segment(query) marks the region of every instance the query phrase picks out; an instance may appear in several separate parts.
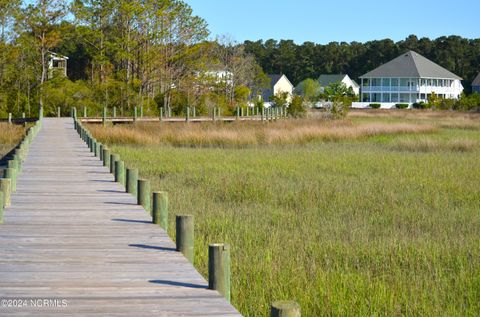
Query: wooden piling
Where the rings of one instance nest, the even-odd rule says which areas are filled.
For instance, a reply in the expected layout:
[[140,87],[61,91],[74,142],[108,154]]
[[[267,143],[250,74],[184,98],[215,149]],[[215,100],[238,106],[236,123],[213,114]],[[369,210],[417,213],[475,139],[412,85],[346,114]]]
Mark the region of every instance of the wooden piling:
[[4,205],[4,195],[3,191],[0,190],[0,224],[3,224]]
[[227,244],[209,244],[208,260],[208,271],[209,273],[208,288],[212,290],[216,290],[230,302],[231,293],[230,284],[230,246]]
[[155,224],[159,224],[161,228],[168,232],[168,192],[154,192],[152,196],[152,222]]
[[110,167],[111,154],[109,149],[105,148],[103,150],[103,166],[108,167]]
[[176,250],[180,252],[193,264],[194,262],[194,215],[176,215]]
[[119,160],[118,159],[115,163],[115,175],[114,173],[115,178],[115,182],[117,182],[125,186],[125,164],[123,161]]
[[276,301],[278,302],[274,302],[271,306],[271,311],[270,316],[273,317],[301,317],[301,310],[299,304],[293,301]]
[[120,156],[117,154],[111,154],[110,159],[110,173],[114,175],[115,175],[115,170],[116,166],[115,162],[120,160]]
[[0,179],[0,191],[2,191],[4,196],[4,207],[6,207],[10,206],[11,200],[11,179],[1,178]]
[[138,169],[136,169],[128,168],[126,172],[126,192],[132,194],[133,196],[137,196],[138,175]]
[[145,179],[138,179],[137,188],[137,204],[143,206],[146,211],[150,213],[151,213],[150,202],[150,181]]
[[16,192],[17,173],[17,170],[13,168],[6,168],[4,171],[4,178],[12,180],[11,181],[11,191],[12,193]]

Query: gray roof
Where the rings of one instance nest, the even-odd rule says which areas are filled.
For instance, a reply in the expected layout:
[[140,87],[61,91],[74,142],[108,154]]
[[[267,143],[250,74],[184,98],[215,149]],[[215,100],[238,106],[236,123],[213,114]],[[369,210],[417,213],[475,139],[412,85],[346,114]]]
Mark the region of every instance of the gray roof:
[[321,74],[318,80],[321,86],[324,87],[328,86],[329,84],[341,82],[345,77],[347,75],[343,74]]
[[480,86],[480,72],[473,81],[472,84],[472,86]]
[[362,78],[376,78],[383,77],[390,78],[388,77],[409,78],[435,78],[456,79],[460,80],[463,79],[419,54],[413,51],[409,51],[375,69],[359,77]]
[[282,78],[283,74],[268,74],[268,78],[269,77],[271,81],[270,84],[272,88],[281,78]]

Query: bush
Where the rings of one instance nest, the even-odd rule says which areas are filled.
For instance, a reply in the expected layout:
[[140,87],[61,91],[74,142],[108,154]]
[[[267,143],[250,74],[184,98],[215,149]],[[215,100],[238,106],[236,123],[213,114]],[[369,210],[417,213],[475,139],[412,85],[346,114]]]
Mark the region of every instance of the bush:
[[303,98],[300,96],[293,96],[291,104],[288,107],[287,111],[290,116],[295,117],[304,117],[306,113],[306,110],[303,103]]
[[429,109],[431,106],[428,104],[422,101],[421,102],[417,102],[413,103],[412,107],[415,109]]
[[405,103],[398,103],[394,106],[398,109],[404,109],[408,108],[409,104]]
[[325,108],[327,111],[327,116],[332,119],[341,119],[346,117],[348,113],[350,106],[346,103],[342,101],[335,100],[334,102],[328,103],[325,104]]
[[381,106],[381,104],[379,103],[372,103],[368,106],[370,106],[370,108],[375,109],[379,109]]

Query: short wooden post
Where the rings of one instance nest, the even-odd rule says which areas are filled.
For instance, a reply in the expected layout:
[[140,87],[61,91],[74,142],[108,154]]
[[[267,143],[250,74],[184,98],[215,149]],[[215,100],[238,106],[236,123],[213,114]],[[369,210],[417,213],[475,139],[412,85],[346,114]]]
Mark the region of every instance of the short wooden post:
[[9,113],[8,116],[8,123],[11,124],[12,122],[12,113]]
[[26,116],[25,112],[22,112],[23,125],[25,128],[27,124],[26,120]]
[[113,118],[116,118],[116,106],[114,106],[113,109]]
[[7,168],[13,168],[17,170],[18,173],[19,167],[19,162],[16,160],[8,160],[7,163]]
[[244,117],[244,109],[245,108],[241,107],[241,117]]
[[4,205],[4,195],[3,191],[0,191],[0,224],[3,224]]
[[230,246],[227,244],[210,244],[209,247],[208,260],[208,271],[209,273],[208,288],[212,290],[217,290],[220,294],[226,298],[229,303],[230,299],[230,292],[231,294],[230,285]]
[[192,110],[193,111],[192,116],[194,118],[196,118],[196,107],[193,107]]
[[261,121],[263,122],[265,118],[265,109],[266,108],[262,107],[261,112]]
[[107,110],[107,109],[105,106],[103,109],[102,122],[102,123],[105,127],[106,124]]
[[162,121],[163,121],[163,107],[160,107],[160,113],[159,120]]
[[99,146],[99,157],[100,161],[103,161],[103,155],[104,145],[100,143]]
[[138,179],[137,190],[137,204],[143,206],[146,211],[150,213],[151,213],[150,202],[150,181],[145,179]]
[[190,107],[187,106],[186,109],[186,122],[189,122],[190,120]]
[[137,120],[137,108],[135,105],[134,110],[133,122],[135,123]]
[[91,151],[94,155],[95,157],[96,155],[97,143],[95,139],[92,139],[91,147]]
[[216,120],[216,107],[213,107],[212,115],[212,119],[214,123]]
[[108,167],[110,167],[111,154],[109,149],[105,148],[103,150],[103,166]]
[[0,191],[2,191],[4,196],[4,207],[6,207],[10,206],[11,200],[11,179],[1,178],[0,179]]
[[140,106],[140,118],[143,118],[143,106]]
[[11,181],[11,191],[12,193],[16,192],[17,171],[17,170],[13,168],[6,168],[4,171],[4,178],[12,180]]
[[39,120],[42,120],[43,118],[43,107],[40,107],[39,112]]
[[152,222],[155,224],[159,224],[161,228],[163,228],[166,232],[168,229],[168,192],[154,192],[152,196]]
[[114,175],[115,175],[115,170],[116,166],[115,162],[120,160],[120,156],[117,154],[111,154],[110,159],[110,173]]
[[239,114],[240,108],[238,107],[236,107],[236,120],[240,119],[239,118],[240,112]]
[[86,118],[87,118],[87,108],[88,107],[84,106],[83,111],[83,117]]
[[128,168],[126,172],[126,192],[132,194],[133,196],[137,196],[138,175],[138,169]]
[[118,159],[115,163],[115,182],[117,182],[125,186],[125,164],[123,161],[119,160]]
[[61,116],[61,108],[59,107],[57,107],[57,117],[60,118]]
[[270,316],[273,317],[301,317],[301,312],[300,305],[297,303],[293,301],[276,301],[278,302],[274,302],[271,306],[271,311]]
[[193,264],[194,262],[194,215],[176,215],[176,250],[180,252]]

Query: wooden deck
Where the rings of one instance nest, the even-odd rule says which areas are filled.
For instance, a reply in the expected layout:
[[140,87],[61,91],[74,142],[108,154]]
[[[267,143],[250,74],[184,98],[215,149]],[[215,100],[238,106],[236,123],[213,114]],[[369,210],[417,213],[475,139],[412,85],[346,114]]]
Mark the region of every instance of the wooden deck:
[[[74,130],[72,119],[45,119],[42,130],[30,146],[30,151],[18,181],[17,192],[12,197],[12,206],[5,210],[4,224],[0,226],[0,316],[127,316],[131,317],[152,316],[242,316],[215,291],[207,290],[207,282],[180,253],[175,252],[175,245],[161,228],[150,223],[150,218],[144,210],[135,204],[135,199],[119,185],[80,139]],[[22,307],[5,307],[6,299],[20,299]],[[37,300],[47,299],[49,305],[58,307],[34,307],[33,302],[46,306]]]

